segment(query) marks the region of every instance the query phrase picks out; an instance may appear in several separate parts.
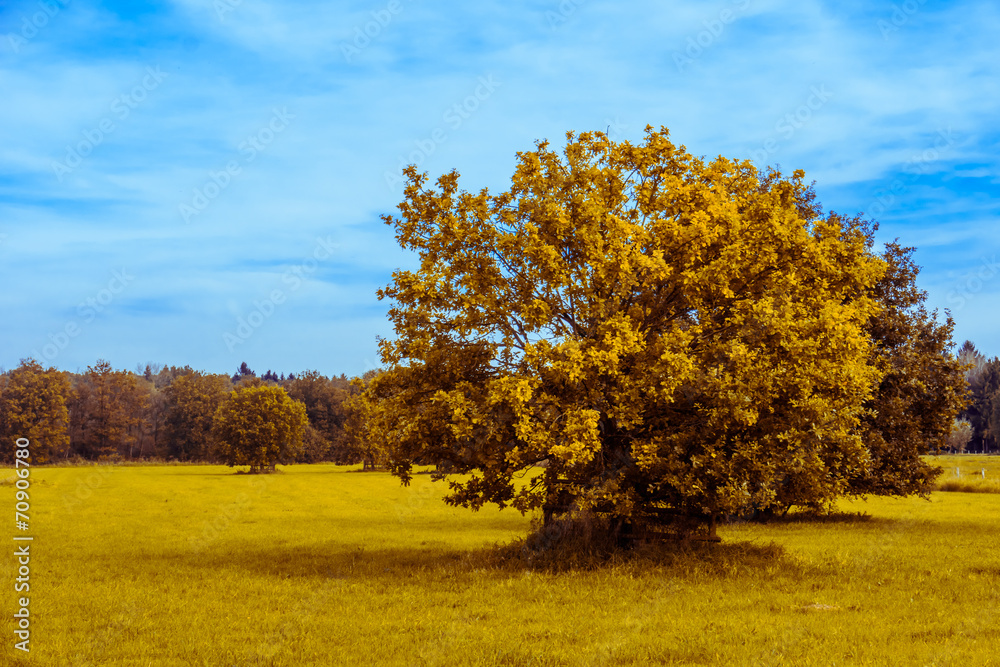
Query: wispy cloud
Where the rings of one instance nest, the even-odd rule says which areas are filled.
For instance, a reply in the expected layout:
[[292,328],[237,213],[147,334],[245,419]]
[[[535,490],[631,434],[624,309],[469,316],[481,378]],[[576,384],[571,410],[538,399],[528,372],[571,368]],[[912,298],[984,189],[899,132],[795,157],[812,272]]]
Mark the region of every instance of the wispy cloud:
[[[393,211],[401,195],[392,178],[408,160],[435,175],[457,167],[467,189],[507,187],[516,150],[530,149],[537,138],[560,142],[566,130],[614,129],[620,139],[638,139],[645,124],[664,125],[695,154],[722,154],[807,170],[826,206],[844,212],[867,211],[881,220],[881,237],[916,245],[931,303],[955,311],[958,338],[970,337],[991,354],[1000,353],[1000,339],[986,305],[1000,301],[1000,281],[987,281],[958,311],[950,299],[961,280],[1000,248],[996,186],[999,181],[1000,9],[990,2],[918,3],[918,10],[894,17],[893,5],[756,0],[614,3],[601,0],[421,4],[413,0],[360,0],[347,3],[180,0],[155,6],[54,0],[44,25],[31,32],[39,1],[12,2],[0,17],[0,260],[0,304],[10,316],[0,323],[0,365],[10,367],[39,347],[124,265],[136,279],[53,362],[71,370],[105,356],[124,368],[152,359],[228,373],[241,361],[286,372],[313,366],[329,373],[360,373],[377,358],[374,336],[392,334],[374,293],[396,267],[413,264],[378,215]],[[309,274],[254,334],[229,351],[222,338],[326,237],[339,251]],[[289,114],[280,132],[271,126],[276,110]]]

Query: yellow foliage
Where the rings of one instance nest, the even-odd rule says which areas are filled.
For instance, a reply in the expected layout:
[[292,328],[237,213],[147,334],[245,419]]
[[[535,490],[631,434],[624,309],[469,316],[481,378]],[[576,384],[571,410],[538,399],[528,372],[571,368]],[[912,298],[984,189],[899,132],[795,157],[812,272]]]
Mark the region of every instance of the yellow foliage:
[[278,386],[258,385],[246,385],[233,390],[219,407],[214,417],[212,431],[220,458],[229,466],[249,465],[251,473],[258,473],[269,467],[273,469],[276,463],[289,463],[303,444],[303,434],[308,422],[304,404],[289,397],[284,388]]
[[[393,302],[389,315],[398,336],[380,343],[387,370],[368,386],[369,436],[390,448],[394,471],[406,482],[412,463],[438,463],[442,472],[472,472],[467,481],[453,481],[450,502],[477,507],[488,501],[527,509],[567,498],[597,511],[626,517],[637,508],[661,507],[700,518],[772,506],[793,497],[796,503],[825,504],[844,492],[848,476],[865,465],[867,453],[857,430],[864,406],[881,377],[864,326],[880,309],[870,293],[886,269],[857,223],[812,210],[804,175],[761,174],[749,161],[699,159],[669,141],[667,131],[648,128],[643,144],[615,143],[602,133],[569,134],[561,157],[541,141],[535,151],[519,153],[510,191],[494,195],[459,191],[457,171],[441,176],[434,187],[411,166],[399,217],[386,216],[402,247],[420,254],[420,269],[400,272],[378,295]],[[515,474],[539,463],[547,467],[535,484],[514,485]]]
[[13,461],[15,441],[21,437],[30,440],[31,463],[49,463],[65,455],[69,446],[69,415],[66,403],[72,392],[66,376],[53,367],[46,370],[34,359],[21,360],[19,367],[0,377],[0,437],[3,441],[3,461]]

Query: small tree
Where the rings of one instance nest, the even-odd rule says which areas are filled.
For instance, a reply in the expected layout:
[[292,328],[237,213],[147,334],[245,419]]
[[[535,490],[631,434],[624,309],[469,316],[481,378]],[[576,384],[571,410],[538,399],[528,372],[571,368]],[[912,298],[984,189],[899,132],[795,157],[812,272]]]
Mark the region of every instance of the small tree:
[[213,420],[212,434],[217,443],[216,450],[219,457],[229,466],[248,465],[252,474],[260,473],[267,469],[273,470],[276,463],[285,463],[291,460],[303,446],[303,434],[308,423],[305,407],[302,403],[291,399],[282,387],[264,386],[240,386],[230,394],[218,409]]
[[372,379],[380,374],[381,370],[371,370],[352,380],[352,387],[355,392],[345,400],[344,405],[347,416],[344,426],[344,436],[341,449],[342,456],[351,462],[362,461],[363,470],[379,470],[388,464],[389,454],[380,435],[381,429],[387,427],[386,423],[379,424],[377,420],[385,416],[378,410],[377,401],[366,390]]
[[249,368],[248,364],[244,361],[238,369],[236,373],[232,376],[231,380],[233,384],[238,384],[243,380],[249,378],[256,378],[256,373]]
[[952,428],[947,437],[946,445],[951,452],[960,453],[964,453],[968,444],[972,437],[973,431],[971,424],[965,420],[957,419],[953,422]]
[[65,376],[54,368],[44,369],[35,359],[22,359],[19,367],[0,378],[0,435],[3,439],[3,461],[13,460],[14,442],[17,438],[27,438],[31,443],[32,463],[47,463],[65,455],[69,445],[68,427],[69,415],[66,403],[71,391],[69,383]]
[[87,458],[117,457],[132,458],[142,430],[142,418],[147,405],[148,393],[140,386],[138,377],[127,371],[115,371],[107,361],[99,360],[94,366],[88,367],[87,373],[76,378],[75,394],[70,410],[73,450]]
[[303,446],[294,462],[309,463],[314,463],[329,460],[331,445],[321,432],[309,424],[306,428],[303,435]]

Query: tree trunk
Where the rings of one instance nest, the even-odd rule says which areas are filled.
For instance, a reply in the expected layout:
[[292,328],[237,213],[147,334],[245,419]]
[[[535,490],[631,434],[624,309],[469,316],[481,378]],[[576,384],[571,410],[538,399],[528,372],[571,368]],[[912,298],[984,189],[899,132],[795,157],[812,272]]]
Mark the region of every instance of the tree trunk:
[[547,528],[551,525],[553,517],[554,511],[553,506],[545,504],[542,509],[543,513],[543,527]]
[[716,542],[722,542],[721,538],[717,535],[717,516],[714,512],[710,518],[708,526],[709,530],[708,535],[705,541]]
[[633,521],[629,518],[622,518],[617,519],[613,532],[615,542],[618,548],[625,549],[630,549],[634,547],[635,543],[634,537],[635,529]]

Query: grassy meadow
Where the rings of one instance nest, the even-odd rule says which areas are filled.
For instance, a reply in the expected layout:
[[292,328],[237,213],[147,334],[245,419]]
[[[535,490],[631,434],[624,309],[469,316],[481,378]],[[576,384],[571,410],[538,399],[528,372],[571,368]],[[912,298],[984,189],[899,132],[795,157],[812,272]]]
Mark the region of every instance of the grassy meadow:
[[[841,503],[840,513],[821,520],[788,519],[770,524],[734,524],[721,527],[722,545],[652,549],[604,567],[556,572],[498,559],[496,546],[525,536],[531,519],[512,511],[454,509],[441,504],[442,486],[419,474],[408,489],[385,473],[361,473],[331,465],[302,465],[264,476],[238,475],[224,466],[78,467],[33,469],[31,480],[31,658],[13,650],[13,607],[17,594],[6,588],[0,660],[3,665],[244,665],[265,666],[354,665],[1000,665],[1000,494],[937,491],[927,499],[876,499]],[[999,470],[992,458],[935,457],[942,467]],[[13,507],[14,489],[9,479],[0,486],[0,496]],[[17,566],[10,555],[5,561],[10,582]]]
[[957,455],[951,456],[929,457],[934,462],[944,470],[937,481],[937,489],[944,491],[952,491],[988,493],[1000,493],[1000,457],[984,455]]

